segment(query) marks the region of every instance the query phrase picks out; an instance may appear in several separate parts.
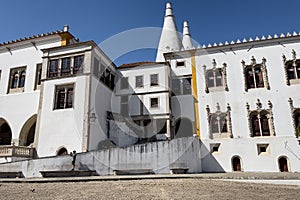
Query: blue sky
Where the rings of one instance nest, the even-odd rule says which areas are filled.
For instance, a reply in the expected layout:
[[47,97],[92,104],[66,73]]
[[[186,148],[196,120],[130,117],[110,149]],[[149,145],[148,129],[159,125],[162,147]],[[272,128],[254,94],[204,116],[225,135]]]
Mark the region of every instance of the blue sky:
[[[16,39],[42,33],[54,31],[62,28],[67,23],[70,27],[70,32],[82,41],[93,40],[98,44],[117,34],[134,28],[151,27],[162,27],[166,0],[160,0],[111,0],[107,1],[99,0],[89,0],[85,1],[77,0],[53,0],[49,1],[31,0],[1,0],[0,25],[0,42]],[[300,0],[253,0],[249,1],[235,0],[170,0],[173,6],[173,11],[176,18],[177,27],[181,32],[183,20],[188,20],[193,39],[201,44],[216,43],[252,37],[285,32],[299,32],[300,28],[300,17],[299,12],[300,4]],[[128,62],[143,61],[150,61],[155,59],[155,49],[144,49],[122,55],[115,61],[117,65]],[[116,49],[122,47],[123,41],[118,44],[114,44]]]

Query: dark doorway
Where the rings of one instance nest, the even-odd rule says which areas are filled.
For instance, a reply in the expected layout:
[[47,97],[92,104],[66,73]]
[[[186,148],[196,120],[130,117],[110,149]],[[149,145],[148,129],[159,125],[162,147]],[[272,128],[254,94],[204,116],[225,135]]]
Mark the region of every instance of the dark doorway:
[[241,171],[241,161],[239,157],[237,156],[236,156],[232,158],[232,163],[233,171]]
[[57,156],[65,155],[69,154],[68,153],[67,149],[63,147],[64,148],[59,149],[57,153]]
[[6,122],[0,126],[0,145],[11,145],[11,141],[12,137],[11,130],[8,124]]
[[287,158],[285,157],[281,157],[281,159],[280,157],[278,161],[279,163],[279,168],[280,172],[288,172],[289,170],[288,169],[288,165]]
[[184,118],[179,119],[176,123],[175,128],[175,138],[177,138],[188,137],[193,136],[193,126],[192,122],[188,119]]

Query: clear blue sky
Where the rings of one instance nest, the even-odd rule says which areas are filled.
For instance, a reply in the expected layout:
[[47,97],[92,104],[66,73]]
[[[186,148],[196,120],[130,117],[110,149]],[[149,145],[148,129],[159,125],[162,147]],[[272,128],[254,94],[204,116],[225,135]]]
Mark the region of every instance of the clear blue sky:
[[[67,23],[70,27],[70,32],[82,41],[93,40],[98,44],[104,41],[108,38],[121,32],[135,28],[150,27],[162,27],[165,5],[169,1],[161,0],[110,0],[106,1],[102,0],[58,0],[45,1],[37,0],[1,0],[0,25],[0,42],[16,39],[41,33],[49,32],[60,29]],[[173,6],[173,11],[175,15],[178,29],[181,31],[183,21],[188,19],[192,36],[200,44],[229,41],[246,38],[284,32],[300,31],[300,0],[252,0],[248,1],[236,0],[170,0]],[[123,63],[155,59],[155,50],[144,50],[126,54],[116,60],[118,65]]]

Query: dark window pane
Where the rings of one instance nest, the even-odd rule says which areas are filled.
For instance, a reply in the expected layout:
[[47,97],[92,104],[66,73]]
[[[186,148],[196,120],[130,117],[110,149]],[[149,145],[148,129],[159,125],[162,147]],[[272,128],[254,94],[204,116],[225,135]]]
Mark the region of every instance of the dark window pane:
[[26,71],[22,71],[21,74],[20,80],[19,83],[19,87],[24,87],[25,83],[26,73]]
[[42,64],[38,64],[37,66],[37,70],[36,74],[37,72],[36,79],[37,79],[36,82],[37,85],[40,85],[41,83],[42,68]]
[[214,75],[213,71],[208,71],[207,74],[207,87],[214,87],[215,86],[214,79]]
[[295,69],[293,65],[291,63],[289,66],[288,64],[287,71],[288,78],[289,80],[297,78],[295,76]]
[[57,98],[56,109],[62,109],[64,108],[65,94],[65,90],[64,88],[59,90],[58,91]]
[[50,78],[58,76],[58,59],[54,59],[56,60],[50,60],[49,69],[49,76]]
[[109,69],[106,69],[105,72],[105,80],[104,81],[106,86],[107,84],[108,88],[110,84],[110,75],[111,73]]
[[68,58],[64,58],[62,59],[61,68],[61,74],[62,76],[66,75],[70,75],[71,67],[70,69],[71,65],[71,59],[69,56]]
[[66,108],[72,108],[73,106],[73,88],[68,88],[67,91],[67,97]]
[[151,108],[158,108],[158,98],[152,98],[150,99],[151,103]]
[[191,88],[191,78],[185,78],[187,79],[182,79],[183,85],[183,94],[191,94],[192,93]]
[[298,79],[300,79],[300,63],[299,64],[298,63],[296,67],[297,75]]
[[215,75],[216,77],[216,87],[221,86],[223,85],[222,74],[221,69],[220,69],[218,70],[217,70]]
[[137,88],[142,87],[143,87],[143,76],[136,76],[136,86]]
[[258,68],[255,68],[255,74],[256,86],[259,87],[264,87],[263,77],[262,72],[260,67],[256,67]]
[[185,62],[183,61],[178,61],[176,66],[179,67],[184,67],[185,66]]
[[19,76],[18,72],[15,72],[13,76],[12,81],[11,88],[17,88],[18,86]]
[[115,75],[111,73],[110,82],[110,86],[109,84],[110,89],[112,89],[113,90],[115,86]]
[[225,133],[228,132],[227,126],[227,122],[226,115],[222,115],[220,118],[220,119],[219,123],[220,121],[221,133]]
[[248,68],[246,71],[246,76],[245,74],[246,78],[247,86],[248,90],[250,88],[255,88],[254,79],[252,68]]
[[218,121],[217,116],[211,116],[210,120],[211,128],[211,132],[214,133],[219,133],[219,125]]
[[158,74],[152,74],[150,77],[151,81],[150,86],[157,86],[158,84]]
[[78,56],[75,56],[74,59],[73,74],[81,73],[83,69],[83,60],[84,56],[82,55]]
[[270,136],[270,132],[269,127],[268,119],[266,115],[262,115],[260,120],[261,120],[262,131],[262,135],[265,136]]
[[255,115],[253,116],[252,117],[252,121],[251,119],[252,123],[252,128],[254,138],[256,136],[260,136],[260,132],[259,121],[258,117]]

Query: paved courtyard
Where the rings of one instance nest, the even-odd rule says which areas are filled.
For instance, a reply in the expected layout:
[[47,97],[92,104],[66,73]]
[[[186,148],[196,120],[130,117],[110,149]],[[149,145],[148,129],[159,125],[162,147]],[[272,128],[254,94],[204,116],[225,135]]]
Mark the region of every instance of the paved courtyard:
[[300,199],[299,194],[300,186],[290,185],[278,185],[246,182],[224,181],[220,179],[190,178],[180,178],[176,179],[152,179],[130,180],[98,181],[100,180],[85,182],[59,182],[37,183],[1,183],[0,187],[1,199]]

